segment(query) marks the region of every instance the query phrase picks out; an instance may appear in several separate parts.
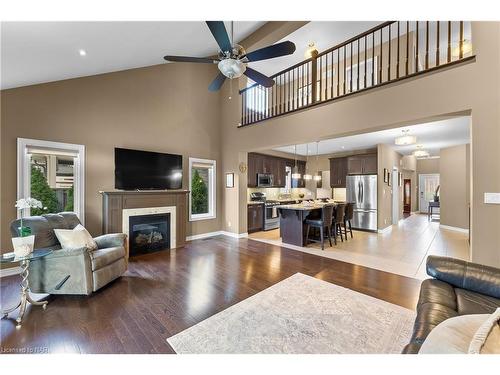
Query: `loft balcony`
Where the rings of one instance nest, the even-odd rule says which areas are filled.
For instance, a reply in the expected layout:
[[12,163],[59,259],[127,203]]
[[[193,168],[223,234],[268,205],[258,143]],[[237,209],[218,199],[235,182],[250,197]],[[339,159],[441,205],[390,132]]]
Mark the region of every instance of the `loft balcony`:
[[241,104],[241,116],[240,127],[263,121],[349,96],[391,83],[403,80],[460,63],[474,58],[470,22],[458,21],[388,21],[322,52],[312,51],[310,58],[270,76],[275,80],[275,86],[268,88],[252,82],[245,88],[240,90]]

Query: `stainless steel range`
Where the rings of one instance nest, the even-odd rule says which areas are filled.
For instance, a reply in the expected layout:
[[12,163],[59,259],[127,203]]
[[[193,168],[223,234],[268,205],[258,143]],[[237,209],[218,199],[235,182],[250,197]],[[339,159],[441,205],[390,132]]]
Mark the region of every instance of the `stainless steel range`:
[[280,221],[278,207],[281,203],[275,200],[267,200],[265,194],[261,192],[252,192],[250,198],[253,201],[258,201],[263,202],[265,207],[264,212],[264,230],[270,230],[274,229],[279,228]]

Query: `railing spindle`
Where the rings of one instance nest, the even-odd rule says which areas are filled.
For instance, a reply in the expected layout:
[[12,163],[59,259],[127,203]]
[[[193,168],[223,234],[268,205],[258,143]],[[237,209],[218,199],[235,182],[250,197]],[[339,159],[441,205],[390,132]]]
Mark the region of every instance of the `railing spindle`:
[[337,97],[340,96],[340,60],[340,49],[338,49],[337,52]]
[[400,23],[398,20],[397,25],[397,54],[396,73],[396,79],[399,78],[400,72]]
[[448,38],[447,55],[447,62],[450,63],[451,61],[451,21],[448,21]]
[[388,30],[388,70],[387,68],[388,76],[388,80],[391,80],[391,43],[391,31],[392,25],[389,25]]
[[416,21],[416,47],[415,66],[415,72],[418,72],[419,62],[419,21]]
[[371,82],[371,86],[374,86],[375,70],[375,33],[376,32],[372,33],[372,65]]
[[359,85],[360,79],[359,81],[360,71],[360,41],[358,38],[357,45],[357,83],[356,90],[359,90]]
[[350,43],[350,77],[349,92],[352,92],[353,90],[353,79],[352,81],[353,75],[353,43]]
[[459,26],[460,24],[459,33],[459,59],[462,59],[463,57],[463,51],[464,33],[464,28],[463,21],[460,21]]
[[406,51],[405,70],[405,74],[408,75],[409,71],[409,43],[410,27],[410,23],[408,20],[406,23]]
[[378,82],[381,83],[382,83],[382,78],[383,60],[383,28],[381,28],[380,31],[380,54],[379,73],[379,78]]
[[346,46],[344,46],[343,49],[344,53],[343,66],[343,95],[347,94],[346,93]]
[[436,31],[437,35],[436,44],[436,66],[439,66],[440,64],[440,21],[437,21],[436,25],[437,29]]
[[425,62],[425,69],[427,70],[429,67],[429,21],[426,21],[426,43]]
[[365,34],[364,41],[364,83],[363,88],[366,88],[367,86],[367,37]]

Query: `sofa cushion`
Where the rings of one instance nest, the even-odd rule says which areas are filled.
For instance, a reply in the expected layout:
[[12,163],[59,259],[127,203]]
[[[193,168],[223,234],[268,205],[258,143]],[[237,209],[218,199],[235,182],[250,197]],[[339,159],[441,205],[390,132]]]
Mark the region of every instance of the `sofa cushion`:
[[474,335],[479,328],[488,318],[489,314],[476,314],[472,315],[464,315],[448,319],[437,326],[429,334],[419,350],[419,354],[464,354],[468,353],[469,346]]
[[74,228],[81,223],[77,215],[73,212],[62,212],[58,214],[64,217],[65,222],[68,229],[72,229]]
[[476,314],[490,314],[494,312],[500,305],[500,299],[477,293],[468,290],[457,288],[455,288],[455,292],[457,299],[457,310],[459,315]]
[[456,311],[446,306],[436,303],[428,303],[417,306],[417,315],[414,326],[414,329],[411,341],[422,343],[433,328],[445,320],[459,315]]
[[417,305],[421,305],[427,303],[436,303],[447,307],[454,310],[457,310],[456,297],[453,287],[449,284],[446,283],[439,280],[431,279],[427,279],[422,282],[420,292],[419,300]]
[[101,249],[91,252],[92,271],[94,271],[104,267],[112,263],[121,258],[125,258],[125,251],[124,247],[113,247],[109,248]]
[[69,228],[64,217],[62,215],[58,214],[43,214],[45,215],[41,215],[48,221],[49,225],[52,229],[71,229],[73,228]]

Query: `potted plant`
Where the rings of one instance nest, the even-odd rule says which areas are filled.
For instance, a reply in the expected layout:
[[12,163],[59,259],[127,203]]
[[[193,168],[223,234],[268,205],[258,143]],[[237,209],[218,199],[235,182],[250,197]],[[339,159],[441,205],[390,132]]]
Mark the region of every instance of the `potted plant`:
[[439,202],[439,195],[440,185],[438,185],[435,191],[433,198],[434,198],[434,202]]
[[28,197],[17,200],[15,206],[20,212],[20,225],[18,228],[19,237],[12,238],[12,241],[14,249],[14,254],[18,257],[24,257],[28,255],[33,252],[35,236],[31,234],[31,228],[27,227],[23,225],[23,220],[24,210],[28,208],[42,208],[42,204],[39,200],[32,198]]

